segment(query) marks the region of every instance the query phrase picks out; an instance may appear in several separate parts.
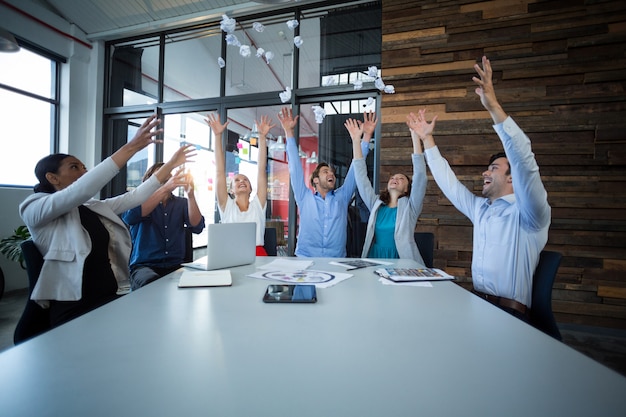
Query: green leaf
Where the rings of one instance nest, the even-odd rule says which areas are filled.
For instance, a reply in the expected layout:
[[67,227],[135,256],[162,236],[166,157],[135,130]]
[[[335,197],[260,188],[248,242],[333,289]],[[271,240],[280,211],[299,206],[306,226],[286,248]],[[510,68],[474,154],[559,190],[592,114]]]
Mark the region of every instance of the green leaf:
[[0,240],[0,253],[12,261],[19,262],[21,267],[25,269],[20,243],[31,238],[29,230],[24,224],[16,228],[13,235],[4,238]]

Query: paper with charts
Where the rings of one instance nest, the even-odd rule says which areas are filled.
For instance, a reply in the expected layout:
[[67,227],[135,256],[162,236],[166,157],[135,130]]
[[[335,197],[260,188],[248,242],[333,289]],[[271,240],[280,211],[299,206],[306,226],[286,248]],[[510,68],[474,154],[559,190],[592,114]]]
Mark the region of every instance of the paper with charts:
[[306,284],[314,285],[319,288],[326,288],[334,285],[344,280],[353,276],[352,274],[335,272],[310,270],[291,271],[287,270],[276,270],[266,269],[264,270],[260,270],[246,276],[256,278],[280,281],[289,283]]

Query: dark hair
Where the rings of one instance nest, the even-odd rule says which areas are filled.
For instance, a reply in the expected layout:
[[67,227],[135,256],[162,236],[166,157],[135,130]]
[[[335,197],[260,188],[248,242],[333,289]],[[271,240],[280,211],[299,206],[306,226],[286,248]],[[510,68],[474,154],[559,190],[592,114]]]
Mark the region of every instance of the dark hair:
[[508,159],[505,152],[500,152],[495,154],[494,154],[490,157],[488,165],[489,166],[497,159],[502,158],[506,158],[508,167],[506,172],[505,175],[509,175],[511,174],[510,165],[508,162]]
[[[390,201],[390,195],[389,191],[386,189],[380,192],[379,199],[386,205],[388,205]],[[399,198],[404,197],[410,195],[411,190],[412,186],[412,178],[404,174],[401,174],[406,177],[408,181],[408,185],[407,190],[406,192],[399,196]]]
[[147,169],[142,179],[142,182],[144,182],[148,179],[160,168],[165,164],[162,162],[157,162]]
[[322,162],[317,165],[315,169],[312,173],[310,177],[310,183],[313,188],[316,189],[316,187],[313,180],[316,178],[319,178],[319,173],[322,168],[326,167],[330,168],[333,172],[334,174],[335,170],[335,169],[325,162]]
[[39,183],[33,187],[35,192],[54,193],[56,190],[46,177],[47,172],[57,174],[63,160],[71,156],[63,153],[55,153],[57,154],[52,154],[41,159],[36,165],[34,172]]

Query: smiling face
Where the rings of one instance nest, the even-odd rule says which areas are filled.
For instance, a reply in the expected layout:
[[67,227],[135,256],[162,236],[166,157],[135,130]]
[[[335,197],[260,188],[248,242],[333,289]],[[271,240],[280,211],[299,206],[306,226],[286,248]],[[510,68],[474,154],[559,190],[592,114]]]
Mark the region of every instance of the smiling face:
[[317,191],[324,194],[330,191],[334,190],[336,183],[336,179],[334,170],[326,164],[320,164],[312,175],[312,184]]
[[72,156],[68,156],[62,160],[56,173],[48,172],[46,175],[47,180],[52,184],[57,191],[65,188],[70,185],[87,172],[85,165],[78,159]]
[[249,196],[252,192],[252,187],[248,177],[242,174],[235,175],[231,184],[231,188],[232,192],[236,195],[241,194],[247,195]]
[[392,191],[390,190],[395,190],[401,195],[406,195],[409,189],[409,180],[407,176],[399,173],[400,174],[394,174],[388,181],[387,190]]
[[491,162],[487,170],[482,173],[483,179],[483,184],[482,195],[492,201],[500,197],[513,193],[512,178],[510,174],[510,167],[506,157],[499,157]]

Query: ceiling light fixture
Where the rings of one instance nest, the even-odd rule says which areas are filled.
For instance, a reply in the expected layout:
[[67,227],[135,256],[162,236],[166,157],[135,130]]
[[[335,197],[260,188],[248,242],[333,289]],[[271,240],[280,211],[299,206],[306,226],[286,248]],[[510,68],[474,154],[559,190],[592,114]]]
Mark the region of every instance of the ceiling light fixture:
[[270,146],[270,151],[273,152],[281,152],[285,151],[285,144],[282,136],[278,136],[277,142],[274,144]]
[[15,38],[11,33],[4,29],[0,27],[0,52],[16,52],[20,50],[20,47]]

